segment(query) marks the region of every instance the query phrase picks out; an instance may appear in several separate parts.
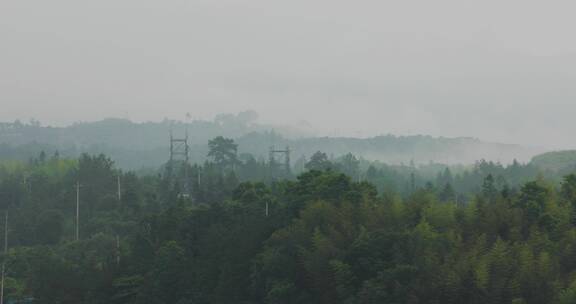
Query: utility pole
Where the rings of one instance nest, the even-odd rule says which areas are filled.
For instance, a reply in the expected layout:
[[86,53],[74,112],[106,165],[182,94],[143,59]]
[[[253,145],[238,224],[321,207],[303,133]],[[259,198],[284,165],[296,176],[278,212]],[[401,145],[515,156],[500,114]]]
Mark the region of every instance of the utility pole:
[[32,180],[28,174],[29,173],[25,173],[23,177],[23,181],[22,182],[27,195],[32,196],[33,185]]
[[120,239],[119,235],[116,235],[116,262],[118,266],[120,263]]
[[411,190],[410,188],[411,193],[414,193],[416,189],[416,182],[415,173],[413,172],[411,172],[410,179],[410,186]]
[[186,155],[186,159],[184,165],[184,189],[185,195],[190,196],[191,192],[190,182],[189,177],[189,156],[188,135],[188,129],[186,128],[185,134],[186,146],[185,151]]
[[4,238],[4,259],[2,264],[0,290],[0,304],[4,304],[4,291],[5,279],[6,265],[6,261],[8,250],[8,212],[6,209],[5,217]]
[[122,199],[121,188],[121,184],[120,173],[117,178],[117,194],[118,200],[120,203]]
[[[116,262],[118,266],[120,263],[120,238],[118,234],[116,234]],[[118,201],[120,205],[121,203],[122,198],[121,189],[121,185],[120,172],[117,177],[117,191]]]
[[78,181],[76,184],[76,228],[75,237],[77,242],[79,239],[79,229],[80,221],[79,217],[80,213],[79,214],[80,200],[80,184]]
[[270,202],[266,201],[265,214],[267,218],[269,215],[269,203]]
[[198,165],[198,174],[197,172],[198,180],[198,189],[200,189],[201,185],[201,167],[202,166]]

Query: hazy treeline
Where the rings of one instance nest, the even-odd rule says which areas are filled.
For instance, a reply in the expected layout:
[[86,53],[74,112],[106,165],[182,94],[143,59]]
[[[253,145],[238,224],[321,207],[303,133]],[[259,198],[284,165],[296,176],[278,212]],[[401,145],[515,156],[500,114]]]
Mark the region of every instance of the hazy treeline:
[[370,160],[379,160],[392,164],[408,163],[413,160],[420,165],[431,161],[449,164],[470,164],[479,159],[484,159],[509,163],[515,158],[525,162],[543,150],[513,145],[488,143],[470,138],[439,138],[428,136],[378,136],[370,138],[318,137],[313,136],[310,131],[256,123],[257,114],[249,111],[236,114],[223,114],[216,117],[214,121],[192,120],[185,122],[169,120],[158,122],[134,123],[124,119],[110,119],[89,123],[79,123],[66,127],[43,127],[36,120],[29,123],[16,122],[0,124],[0,158],[25,160],[36,155],[43,150],[50,154],[58,151],[65,157],[76,158],[83,153],[96,154],[103,153],[113,158],[119,167],[126,169],[155,168],[167,161],[170,129],[176,137],[184,137],[187,131],[191,148],[191,158],[193,162],[205,162],[208,151],[205,143],[210,139],[222,134],[235,140],[240,146],[239,152],[252,154],[257,158],[266,158],[271,145],[281,149],[290,145],[293,159],[309,158],[317,151],[323,151],[334,157],[351,152],[359,157]]

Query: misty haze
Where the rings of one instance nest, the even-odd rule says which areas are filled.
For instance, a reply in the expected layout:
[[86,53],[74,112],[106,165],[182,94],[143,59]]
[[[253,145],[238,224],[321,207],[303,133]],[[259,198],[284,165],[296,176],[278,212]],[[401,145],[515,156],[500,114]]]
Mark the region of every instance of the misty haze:
[[0,1],[0,303],[258,304],[485,303],[576,303],[576,119],[576,41],[573,37],[575,4],[567,1],[389,1],[139,0],[72,1]]

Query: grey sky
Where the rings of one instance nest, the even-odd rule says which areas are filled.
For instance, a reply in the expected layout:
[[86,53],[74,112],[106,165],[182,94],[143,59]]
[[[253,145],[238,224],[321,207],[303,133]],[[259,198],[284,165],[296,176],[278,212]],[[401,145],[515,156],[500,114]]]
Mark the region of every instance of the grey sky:
[[479,137],[486,140],[558,147],[576,147],[576,118],[576,41],[573,36],[576,25],[574,1],[510,1],[494,0],[472,1],[436,1],[195,0],[106,0],[90,1],[68,0],[1,0],[0,8],[0,120],[9,121],[33,117],[46,123],[59,125],[82,120],[94,120],[112,116],[141,120],[183,119],[186,112],[197,118],[210,118],[219,113],[255,109],[265,122],[296,123],[305,119],[321,133],[333,135],[417,134]]

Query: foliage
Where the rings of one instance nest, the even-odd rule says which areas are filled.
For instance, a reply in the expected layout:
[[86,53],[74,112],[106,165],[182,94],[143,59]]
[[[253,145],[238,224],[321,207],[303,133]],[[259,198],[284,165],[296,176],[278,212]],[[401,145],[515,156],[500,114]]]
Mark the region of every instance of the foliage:
[[[12,300],[34,298],[37,303],[325,303],[333,304],[392,303],[572,303],[576,297],[576,177],[569,175],[560,183],[533,176],[533,167],[516,163],[508,167],[480,161],[472,169],[439,168],[428,171],[428,167],[396,166],[363,162],[351,154],[330,160],[322,153],[311,159],[312,166],[293,180],[272,180],[268,178],[266,163],[249,156],[234,159],[236,170],[221,170],[230,166],[236,145],[223,137],[211,143],[223,157],[187,168],[193,191],[190,197],[179,195],[181,190],[163,174],[139,175],[117,169],[111,159],[103,155],[82,155],[77,161],[39,155],[27,163],[11,163],[0,166],[0,192],[3,209],[9,213],[9,252],[2,257],[7,266],[7,297]],[[80,182],[80,240],[75,240],[76,182]],[[118,179],[122,186],[118,194]]]

